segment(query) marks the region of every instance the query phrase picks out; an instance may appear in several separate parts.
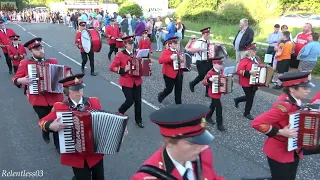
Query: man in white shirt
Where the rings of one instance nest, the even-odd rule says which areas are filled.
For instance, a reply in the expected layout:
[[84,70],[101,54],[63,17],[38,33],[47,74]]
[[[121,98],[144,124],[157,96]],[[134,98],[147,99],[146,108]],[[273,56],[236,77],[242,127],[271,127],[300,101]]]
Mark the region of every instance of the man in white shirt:
[[[212,69],[212,62],[210,61],[208,61],[208,43],[210,43],[210,27],[208,27],[201,30],[200,30],[202,33],[202,38],[198,39],[194,44],[189,50],[190,52],[194,54],[194,58],[196,58],[196,66],[198,71],[198,75],[194,80],[189,83],[189,85],[191,92],[194,92],[194,88],[198,83],[202,81],[209,70]],[[207,96],[208,92],[208,88],[207,86],[205,96]]]
[[208,145],[212,143],[214,137],[210,132],[206,130],[206,121],[205,117],[208,110],[207,106],[196,104],[181,104],[177,105],[173,105],[162,108],[150,114],[150,119],[159,126],[161,135],[163,135],[165,146],[161,148],[146,161],[144,163],[136,174],[131,177],[131,180],[154,179],[171,179],[194,180],[201,179],[220,180],[224,180],[224,178],[217,175],[213,168],[213,160],[212,153]]

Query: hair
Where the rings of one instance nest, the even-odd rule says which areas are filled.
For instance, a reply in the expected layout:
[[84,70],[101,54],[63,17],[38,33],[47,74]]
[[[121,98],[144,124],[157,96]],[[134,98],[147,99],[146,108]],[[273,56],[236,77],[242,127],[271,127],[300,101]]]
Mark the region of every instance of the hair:
[[286,31],[282,33],[285,37],[290,38],[290,32],[288,31]]
[[300,87],[295,85],[293,86],[287,87],[283,87],[282,91],[289,97],[289,100],[295,103],[296,103],[296,101],[290,93],[290,88],[292,88],[296,90]]
[[69,88],[68,87],[64,87],[63,90],[63,92],[65,96],[69,96]]
[[319,39],[319,33],[315,32],[314,32],[310,35],[312,35],[312,39],[315,41],[318,41]]
[[177,144],[179,140],[182,140],[178,138],[166,137],[164,135],[164,146],[167,146],[168,144],[172,145],[176,145]]
[[313,27],[311,23],[305,23],[305,24],[310,26],[312,32]]
[[241,19],[240,22],[243,23],[248,24],[248,19]]
[[252,55],[254,51],[257,51],[252,49],[250,50],[246,50],[245,53],[246,58],[247,57],[251,57],[251,55]]
[[286,25],[282,25],[281,28],[281,30],[285,28],[288,29],[288,26]]
[[162,21],[162,17],[160,16],[156,16],[158,17],[160,21]]

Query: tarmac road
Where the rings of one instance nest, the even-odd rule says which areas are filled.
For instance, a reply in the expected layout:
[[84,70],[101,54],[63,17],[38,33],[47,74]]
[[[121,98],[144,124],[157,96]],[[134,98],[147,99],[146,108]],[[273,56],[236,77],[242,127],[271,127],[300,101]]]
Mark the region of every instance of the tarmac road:
[[[0,154],[0,179],[13,179],[13,177],[4,177],[6,171],[33,171],[40,170],[44,173],[41,179],[52,180],[69,180],[72,176],[72,169],[59,164],[59,157],[52,144],[47,145],[42,141],[39,128],[37,126],[38,119],[32,108],[28,103],[21,90],[12,85],[3,57],[1,59],[4,64],[0,68],[0,77],[2,84],[0,93],[5,95],[0,100],[0,114],[4,114],[0,127],[1,143]],[[215,171],[229,180],[238,180],[242,177],[269,177],[269,172],[266,159],[261,150],[265,136],[258,133],[250,127],[250,122],[242,116],[244,106],[234,109],[233,98],[243,94],[242,90],[236,83],[233,93],[222,98],[225,125],[228,131],[224,133],[218,132],[215,127],[209,127],[216,137],[211,146],[213,152]],[[129,133],[125,138],[119,154],[111,156],[106,156],[104,161],[106,180],[126,180],[137,171],[141,163],[161,146],[161,138],[157,126],[148,120],[148,115],[156,109],[174,103],[172,94],[161,105],[157,101],[156,96],[164,87],[161,71],[161,66],[153,62],[153,76],[144,79],[143,90],[143,117],[145,128],[140,130],[131,119],[128,127]],[[58,59],[59,63],[71,66],[74,73],[80,72],[81,57],[79,51],[74,45],[75,31],[63,25],[53,24],[34,24],[22,23],[20,24],[8,24],[7,27],[12,28],[20,35],[23,43],[35,36],[44,38],[46,58],[54,57]],[[99,98],[105,110],[116,111],[124,100],[121,89],[117,86],[118,75],[109,71],[110,62],[107,58],[108,47],[104,44],[101,53],[95,53],[96,69],[99,74],[97,77],[85,76],[86,87],[85,96],[95,96]],[[299,166],[298,180],[320,180],[320,163],[318,156],[312,156],[304,159]],[[204,97],[204,87],[200,85],[196,86],[196,93],[191,93],[186,83],[194,78],[197,72],[189,72],[184,75],[183,103],[197,103],[209,105],[211,100]],[[259,91],[256,96],[252,115],[256,116],[269,109],[276,96],[268,93]],[[132,107],[127,114],[133,118]],[[87,65],[89,73],[89,62]]]

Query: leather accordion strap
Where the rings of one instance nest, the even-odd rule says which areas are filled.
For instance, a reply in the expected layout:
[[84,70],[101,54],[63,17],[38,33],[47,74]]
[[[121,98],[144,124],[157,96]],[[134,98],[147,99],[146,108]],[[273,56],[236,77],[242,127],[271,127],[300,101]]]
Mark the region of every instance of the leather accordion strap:
[[174,177],[170,174],[163,170],[157,167],[150,165],[144,165],[142,166],[141,166],[137,173],[142,172],[153,176],[161,180],[178,180],[178,179]]

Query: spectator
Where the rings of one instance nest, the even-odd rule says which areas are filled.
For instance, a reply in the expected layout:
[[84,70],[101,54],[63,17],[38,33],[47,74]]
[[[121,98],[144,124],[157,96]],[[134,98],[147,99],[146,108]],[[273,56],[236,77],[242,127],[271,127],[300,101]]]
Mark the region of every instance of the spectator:
[[146,28],[147,32],[147,35],[151,41],[152,32],[153,26],[153,25],[150,18],[147,18]]
[[131,24],[133,32],[136,30],[137,23],[137,19],[135,15],[132,16]]
[[164,41],[168,40],[170,38],[174,37],[175,33],[175,26],[169,18],[167,17],[165,20],[165,22],[167,26],[165,31],[162,31],[165,33],[164,37]]
[[192,35],[191,38],[186,45],[185,48],[184,52],[190,55],[191,56],[193,56],[193,54],[190,50],[193,46],[197,40],[197,39],[196,35]]
[[144,23],[143,22],[141,18],[140,20],[139,18],[138,23],[135,30],[136,42],[137,46],[138,45],[142,35],[143,31],[145,31],[145,27],[146,28]]
[[236,61],[238,66],[239,61],[245,57],[246,47],[250,45],[253,41],[254,37],[254,31],[249,27],[248,23],[248,19],[241,19],[240,22],[240,29],[234,39],[233,44],[235,48],[236,52]]
[[[282,25],[281,28],[282,33],[283,32],[288,31],[288,26],[286,25]],[[292,35],[290,31],[290,40],[293,41]]]
[[303,28],[303,32],[298,33],[296,37],[293,40],[293,41],[295,44],[294,54],[291,56],[290,67],[291,68],[290,71],[292,72],[296,72],[298,71],[299,63],[301,61],[297,60],[297,57],[301,49],[312,39],[311,35],[312,31],[312,25],[309,23],[305,23],[304,27]]
[[155,23],[154,28],[156,31],[155,35],[157,43],[156,42],[157,46],[157,50],[155,51],[162,51],[163,46],[162,41],[161,42],[163,36],[162,35],[162,25],[161,16],[159,16],[158,15],[157,20]]
[[132,36],[133,34],[132,21],[131,23],[132,19],[131,14],[127,14],[128,24],[128,30],[129,34],[127,35]]
[[300,62],[298,68],[299,71],[303,71],[312,72],[313,69],[317,63],[318,58],[320,55],[320,48],[319,37],[319,33],[315,32],[314,31],[311,35],[311,39],[300,51],[297,58]]
[[183,24],[182,24],[180,19],[177,19],[177,24],[175,26],[175,36],[179,38],[178,46],[179,44],[178,49],[180,49],[180,45],[182,38],[182,34],[183,28],[184,30]]
[[129,27],[128,20],[125,15],[124,15],[122,20],[120,24],[121,28],[121,32],[126,34],[127,36],[129,33]]
[[[267,54],[272,54],[274,57],[275,52],[275,49],[280,41],[282,37],[282,33],[280,32],[279,31],[280,26],[279,24],[275,24],[274,27],[274,32],[273,32],[268,36],[267,40],[266,40],[269,45],[267,49]],[[271,64],[272,66],[272,61]]]

